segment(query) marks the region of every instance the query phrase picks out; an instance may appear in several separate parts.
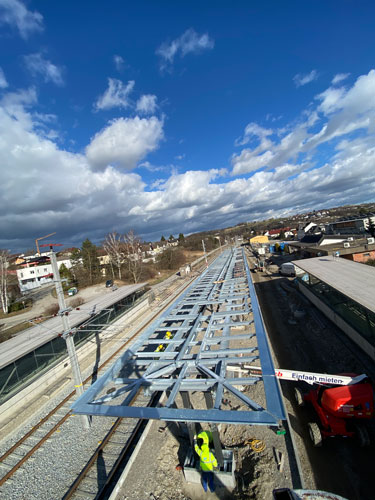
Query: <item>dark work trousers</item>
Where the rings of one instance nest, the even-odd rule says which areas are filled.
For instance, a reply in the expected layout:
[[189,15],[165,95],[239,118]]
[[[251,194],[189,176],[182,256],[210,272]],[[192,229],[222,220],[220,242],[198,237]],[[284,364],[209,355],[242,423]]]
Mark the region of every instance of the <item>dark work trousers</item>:
[[202,485],[204,489],[205,492],[207,492],[207,487],[208,485],[211,492],[215,491],[214,479],[214,475],[213,472],[209,471],[202,471]]

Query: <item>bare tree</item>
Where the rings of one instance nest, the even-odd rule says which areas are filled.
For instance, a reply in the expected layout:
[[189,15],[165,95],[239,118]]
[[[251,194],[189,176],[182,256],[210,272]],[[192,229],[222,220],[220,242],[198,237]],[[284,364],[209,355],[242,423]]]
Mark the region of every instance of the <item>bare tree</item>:
[[113,264],[117,267],[118,271],[118,276],[121,280],[121,266],[124,260],[124,252],[125,250],[124,237],[119,234],[115,232],[112,232],[107,235],[103,244],[103,247],[109,257],[111,265]]
[[8,294],[8,276],[9,256],[9,252],[6,250],[0,250],[0,296],[1,306],[4,314],[7,314],[8,310],[9,299]]
[[128,270],[132,278],[134,283],[138,282],[141,276],[142,270],[142,254],[141,241],[139,237],[135,234],[133,230],[130,230],[124,237],[126,260]]

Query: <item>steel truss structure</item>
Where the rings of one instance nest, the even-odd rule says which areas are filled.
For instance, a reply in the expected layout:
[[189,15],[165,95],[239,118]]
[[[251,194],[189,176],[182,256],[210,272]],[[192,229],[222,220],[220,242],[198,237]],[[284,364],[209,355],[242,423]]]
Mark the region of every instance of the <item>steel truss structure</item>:
[[[223,252],[188,288],[140,337],[105,374],[94,383],[72,406],[74,413],[118,417],[128,417],[186,422],[201,422],[277,426],[285,419],[285,413],[260,311],[243,248],[237,248]],[[156,391],[163,391],[166,395],[164,401],[156,407],[130,406],[141,389],[150,394]],[[261,373],[254,376],[238,376],[238,368],[255,362],[261,366]],[[204,408],[193,407],[190,396],[194,392],[203,394],[206,404]],[[238,400],[241,410],[227,409],[225,404],[228,395]],[[262,403],[256,402],[251,390],[256,386],[254,394],[258,395],[261,385]]]

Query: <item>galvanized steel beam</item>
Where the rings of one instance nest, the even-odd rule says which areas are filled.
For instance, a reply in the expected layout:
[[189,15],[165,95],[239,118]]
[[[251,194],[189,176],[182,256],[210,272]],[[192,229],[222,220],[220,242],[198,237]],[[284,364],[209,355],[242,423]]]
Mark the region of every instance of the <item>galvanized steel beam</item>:
[[[86,414],[155,419],[186,422],[201,422],[264,425],[278,425],[285,415],[279,388],[274,369],[261,314],[244,253],[241,248],[221,254],[189,287],[139,338],[107,372],[94,383],[73,405],[73,412],[81,414]],[[167,399],[162,408],[143,408],[130,405],[141,388],[148,393],[156,391],[167,391]],[[230,370],[234,366],[256,362],[261,363],[262,375],[235,378]],[[195,391],[202,391],[214,405],[206,410],[193,408],[194,402],[188,395]],[[245,410],[230,410],[222,403],[226,392],[236,398]],[[262,387],[264,395],[261,403],[251,394],[253,384]],[[189,408],[183,406],[189,398]]]

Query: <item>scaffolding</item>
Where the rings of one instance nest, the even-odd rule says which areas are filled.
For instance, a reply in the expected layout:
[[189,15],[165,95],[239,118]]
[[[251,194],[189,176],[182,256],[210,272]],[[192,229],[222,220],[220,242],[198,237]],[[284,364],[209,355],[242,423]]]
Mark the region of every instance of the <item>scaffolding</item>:
[[[79,397],[72,407],[74,413],[118,417],[128,417],[192,423],[197,422],[279,426],[285,415],[278,381],[276,377],[261,314],[243,248],[233,248],[222,253],[156,321],[152,323],[133,345],[118,359],[110,369]],[[131,406],[140,390],[148,394],[159,392],[165,393],[165,399],[155,407]],[[238,376],[244,366],[252,366],[253,362],[261,366],[261,371],[249,372],[244,376]],[[239,401],[240,409],[234,409],[225,404],[228,394]],[[191,393],[201,393],[204,404],[197,404],[195,395],[193,405]],[[261,402],[256,400],[259,390],[261,386]],[[252,386],[257,386],[258,390],[252,392]]]

